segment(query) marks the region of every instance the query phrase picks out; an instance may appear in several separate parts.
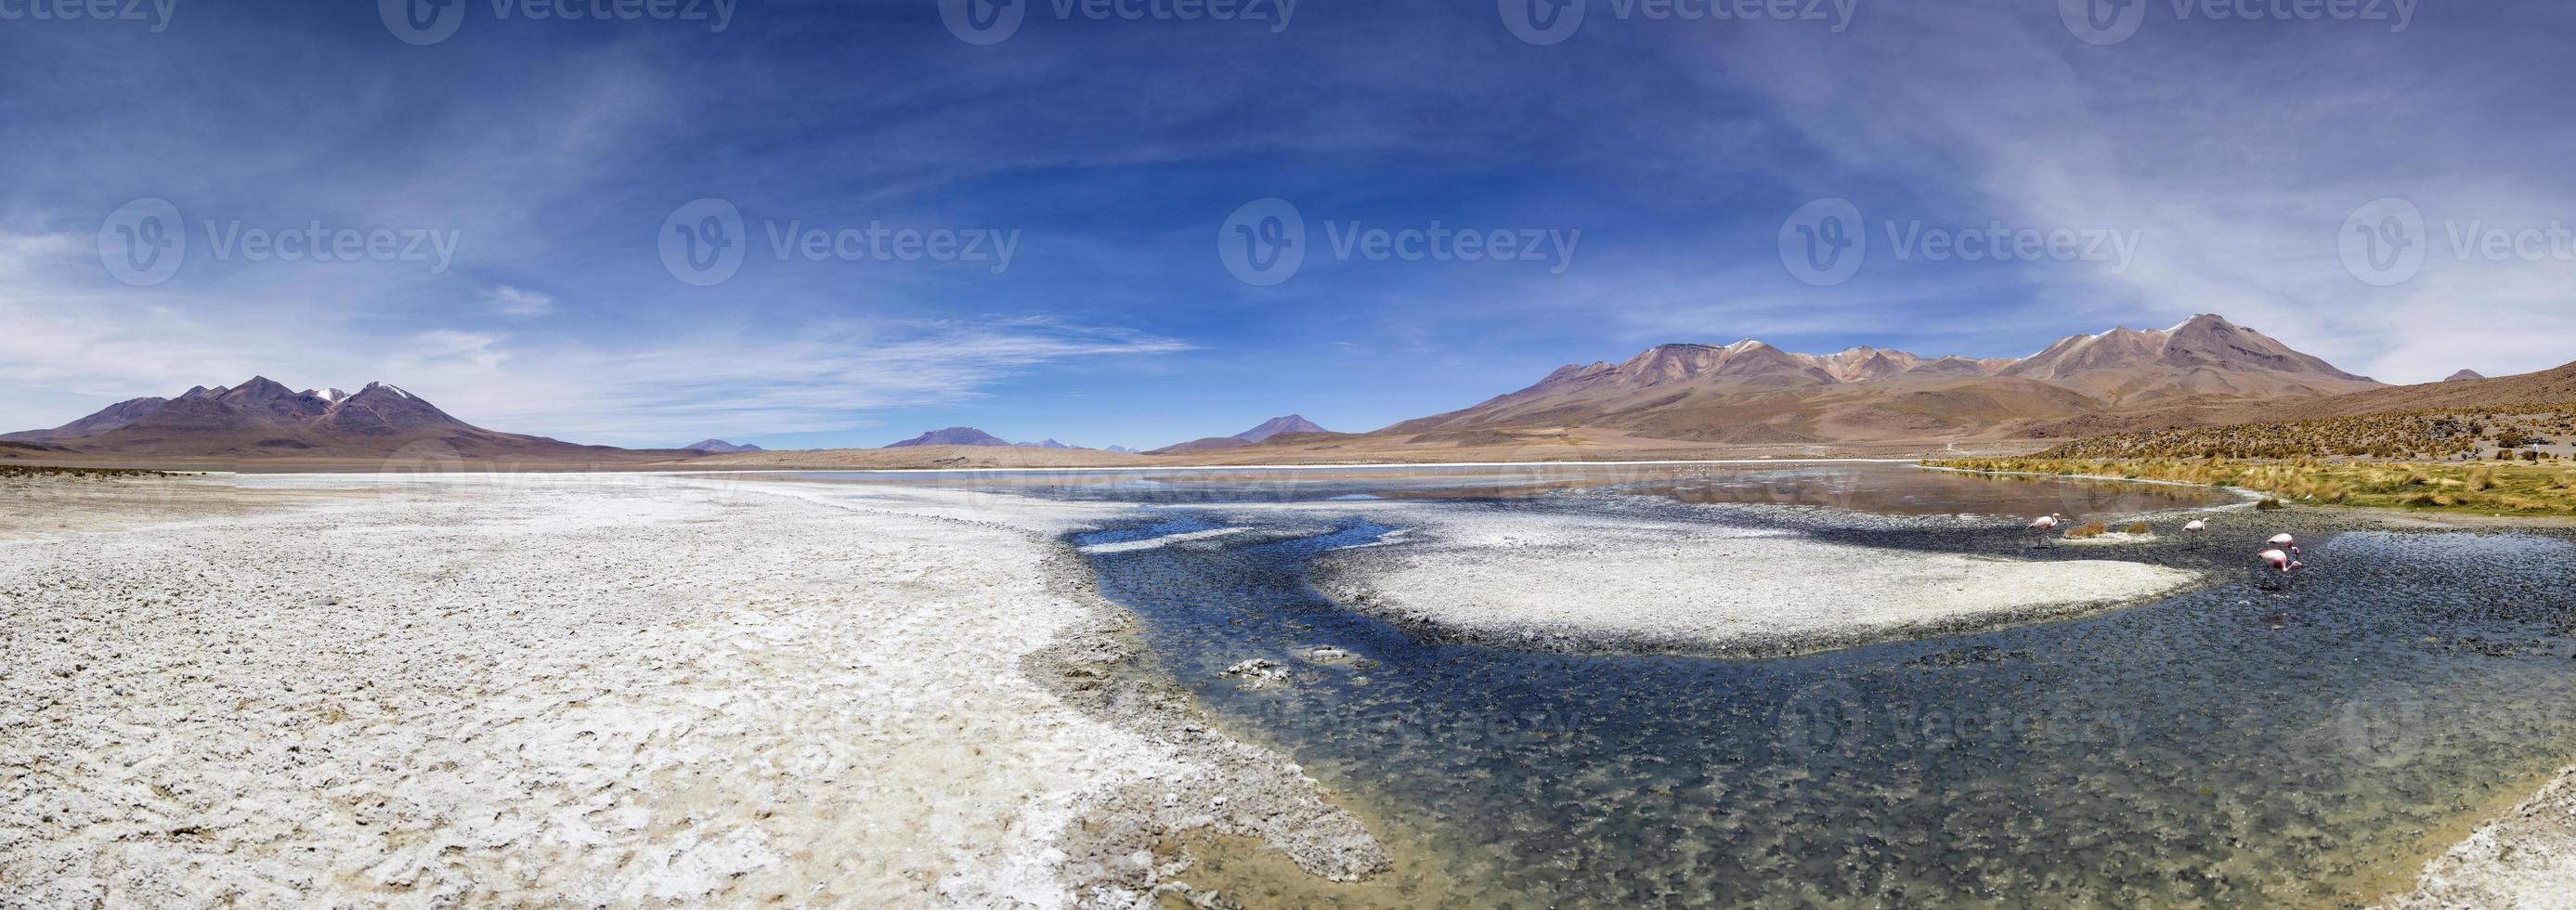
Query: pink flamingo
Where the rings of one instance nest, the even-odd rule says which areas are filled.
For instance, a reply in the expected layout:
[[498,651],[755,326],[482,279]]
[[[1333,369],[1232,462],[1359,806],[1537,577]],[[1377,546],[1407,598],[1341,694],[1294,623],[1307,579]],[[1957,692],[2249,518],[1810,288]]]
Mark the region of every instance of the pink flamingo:
[[2278,549],[2270,549],[2262,552],[2258,555],[2266,564],[2270,568],[2276,569],[2285,574],[2304,568],[2304,564],[2293,559],[2291,555]]
[[2193,520],[2184,526],[2184,531],[2196,533],[2206,531],[2208,527],[2206,520]]
[[2291,555],[2300,555],[2301,551],[2292,535],[2288,533],[2282,533],[2271,538],[2267,543],[2277,548],[2286,548]]
[[2062,518],[2062,514],[2053,514],[2040,517],[2032,521],[2028,527],[2034,529],[2045,529],[2052,530],[2057,528]]

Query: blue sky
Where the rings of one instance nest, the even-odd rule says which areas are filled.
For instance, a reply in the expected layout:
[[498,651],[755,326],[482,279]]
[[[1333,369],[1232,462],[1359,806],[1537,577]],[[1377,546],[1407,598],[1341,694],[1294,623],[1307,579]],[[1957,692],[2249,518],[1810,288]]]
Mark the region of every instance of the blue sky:
[[[396,382],[483,426],[600,443],[671,446],[714,435],[776,447],[879,445],[937,427],[973,424],[1009,438],[1145,446],[1234,432],[1290,411],[1350,431],[1468,405],[1572,362],[1625,358],[1652,344],[1762,338],[1797,351],[1874,344],[1934,355],[2019,356],[2065,334],[2220,312],[2355,371],[2398,382],[2534,370],[2576,359],[2576,240],[2562,257],[2554,230],[2576,220],[2564,42],[2576,10],[2543,0],[2417,6],[2364,0],[2384,20],[2298,19],[2291,1],[2177,11],[2172,0],[2103,7],[2110,33],[2072,24],[2056,0],[1794,4],[1823,18],[1659,18],[1626,0],[1586,0],[1560,33],[1522,39],[1519,1],[1256,3],[1266,20],[1156,18],[1176,0],[1084,8],[1030,0],[1001,41],[965,41],[936,1],[759,3],[656,6],[601,0],[572,7],[634,16],[530,19],[538,0],[460,0],[452,7],[316,2],[143,4],[139,20],[38,17],[24,0],[0,0],[0,167],[0,427],[52,426],[116,400],[265,375],[299,387]],[[1817,199],[1847,200],[1871,244],[1856,274],[1812,284],[1785,263],[1784,222]],[[1367,254],[1361,232],[1434,226],[1548,241],[1531,260]],[[119,273],[117,229],[137,199],[167,201],[185,235],[175,272]],[[1244,206],[1278,198],[1306,229],[1302,266],[1239,278],[1221,251],[1280,209]],[[1938,258],[1922,237],[2000,228],[2006,237],[2101,237],[2098,253]],[[718,280],[664,254],[707,210],[699,199],[723,199],[741,260]],[[2395,274],[2351,262],[2349,230],[2409,211],[2424,259]],[[333,262],[258,246],[320,228]],[[403,40],[386,11],[455,27],[429,44]],[[772,242],[792,229],[823,231],[822,256]]]

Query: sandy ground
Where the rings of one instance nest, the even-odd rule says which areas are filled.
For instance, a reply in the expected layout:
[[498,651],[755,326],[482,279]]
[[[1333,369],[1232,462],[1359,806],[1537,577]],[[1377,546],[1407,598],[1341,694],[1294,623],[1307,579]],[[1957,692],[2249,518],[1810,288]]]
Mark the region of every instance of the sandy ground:
[[2549,786],[2522,804],[2485,824],[2473,835],[2427,867],[2415,892],[2386,906],[2393,910],[2562,910],[2576,906],[2576,836],[2576,768],[2568,768]]
[[1949,632],[2150,599],[2198,583],[2197,573],[2149,564],[2112,560],[2027,561],[1985,557],[1900,552],[1825,542],[1795,533],[1524,511],[1421,511],[1394,520],[1420,535],[1405,545],[1340,551],[1320,561],[1325,592],[1348,605],[1443,634],[1512,645],[1570,649],[1679,650],[1735,656],[1766,656]]
[[[789,496],[718,484],[632,477],[444,482],[279,478],[111,493],[80,485],[8,491],[14,538],[0,549],[0,906],[1130,906],[1190,894],[1179,831],[1257,838],[1314,874],[1352,879],[1386,864],[1380,846],[1289,763],[1209,731],[1188,702],[1133,675],[1117,612],[1092,596],[1078,561],[1039,532],[1077,507],[995,509],[976,523],[922,513],[972,509],[963,495],[876,499],[863,490]],[[89,511],[107,517],[94,528],[53,527]]]

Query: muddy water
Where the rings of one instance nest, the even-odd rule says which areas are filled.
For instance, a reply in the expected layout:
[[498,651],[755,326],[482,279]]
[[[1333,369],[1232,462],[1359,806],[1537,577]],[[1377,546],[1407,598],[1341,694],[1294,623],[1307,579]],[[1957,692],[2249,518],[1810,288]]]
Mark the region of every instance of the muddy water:
[[[1326,783],[1441,856],[1448,902],[1496,906],[2330,907],[2365,904],[2409,883],[2420,863],[2576,755],[2576,601],[2576,545],[2552,536],[2346,533],[2311,513],[2265,516],[2307,538],[2314,571],[2287,586],[2243,570],[2244,554],[2197,539],[2126,549],[2116,556],[2219,570],[2222,583],[2160,604],[2073,621],[1769,661],[1536,654],[1424,641],[1323,599],[1304,583],[1304,565],[1319,552],[1380,541],[1401,512],[1229,505],[1216,484],[1132,524],[1074,536],[1083,545],[1241,526],[1241,534],[1089,557],[1107,596],[1137,611],[1162,665],[1235,727],[1290,752]],[[1790,509],[1713,508],[1593,491],[1433,503],[1413,507],[1608,511],[1801,530],[1869,546],[2051,558],[2015,529]],[[1291,684],[1250,689],[1222,672],[1258,656],[1296,668]],[[1235,489],[1243,501],[1354,496],[1335,480],[1286,498],[1266,486]],[[1939,514],[2014,508],[1956,498],[1922,506]],[[2090,502],[2090,493],[2055,491],[2042,498]],[[1351,656],[1315,658],[1322,644]]]

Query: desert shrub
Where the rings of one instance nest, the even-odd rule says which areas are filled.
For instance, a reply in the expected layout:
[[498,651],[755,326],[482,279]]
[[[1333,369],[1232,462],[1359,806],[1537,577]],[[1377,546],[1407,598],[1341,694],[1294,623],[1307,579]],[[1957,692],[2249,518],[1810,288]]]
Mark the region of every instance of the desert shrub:
[[2152,529],[2148,523],[2141,521],[2132,524],[2125,528],[2124,533],[2136,535],[2152,534]]
[[2281,510],[2288,507],[2279,498],[2266,498],[2257,503],[2256,509],[2266,511]]
[[2107,526],[2100,522],[2093,522],[2070,530],[2067,534],[2068,538],[2085,539],[2097,537],[2107,532]]

